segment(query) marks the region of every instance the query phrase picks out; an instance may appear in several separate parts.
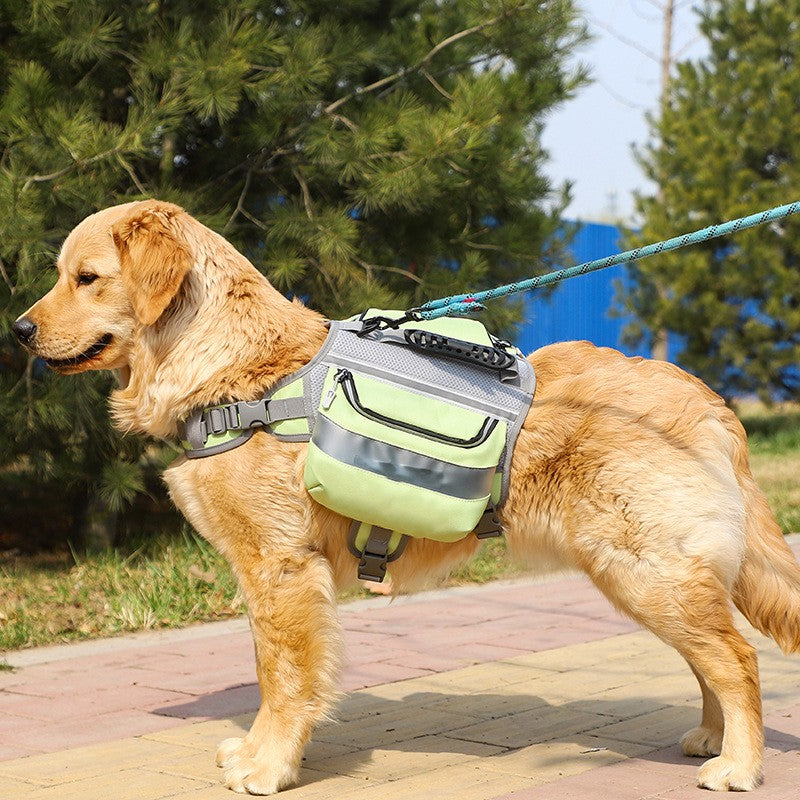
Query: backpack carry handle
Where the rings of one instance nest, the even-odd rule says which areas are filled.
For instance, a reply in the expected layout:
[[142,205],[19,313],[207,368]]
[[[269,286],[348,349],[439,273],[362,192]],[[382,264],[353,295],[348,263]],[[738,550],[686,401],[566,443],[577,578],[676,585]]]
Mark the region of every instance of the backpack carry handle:
[[445,336],[441,334],[419,329],[405,329],[403,333],[407,344],[416,349],[466,362],[473,365],[499,371],[503,371],[515,368],[516,363],[513,355],[495,346],[489,346]]

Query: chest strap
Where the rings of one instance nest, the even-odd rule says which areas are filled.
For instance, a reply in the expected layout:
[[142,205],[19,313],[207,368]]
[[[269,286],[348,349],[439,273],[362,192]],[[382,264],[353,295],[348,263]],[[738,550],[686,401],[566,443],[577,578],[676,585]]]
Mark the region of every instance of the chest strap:
[[184,451],[188,458],[199,458],[213,455],[235,448],[251,437],[258,428],[268,429],[272,424],[287,420],[307,417],[305,401],[303,396],[280,399],[268,399],[264,398],[254,401],[240,401],[199,410],[190,415],[184,423],[185,433]]

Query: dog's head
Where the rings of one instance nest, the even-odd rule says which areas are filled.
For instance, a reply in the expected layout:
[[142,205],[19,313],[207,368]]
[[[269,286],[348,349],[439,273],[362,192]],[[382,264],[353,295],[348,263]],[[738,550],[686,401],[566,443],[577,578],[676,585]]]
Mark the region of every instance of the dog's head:
[[178,206],[158,201],[142,201],[108,208],[85,219],[67,236],[57,260],[58,278],[55,287],[13,323],[13,331],[23,345],[57,371],[68,374],[94,369],[122,369],[127,367],[137,328],[156,325],[177,294],[194,260],[183,234],[183,227],[189,218]]

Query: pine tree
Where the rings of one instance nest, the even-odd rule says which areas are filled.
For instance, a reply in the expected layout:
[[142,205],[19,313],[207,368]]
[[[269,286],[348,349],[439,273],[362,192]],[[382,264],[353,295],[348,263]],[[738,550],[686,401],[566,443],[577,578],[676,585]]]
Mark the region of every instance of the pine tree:
[[[335,317],[371,306],[404,307],[444,294],[511,280],[530,271],[532,263],[559,255],[555,232],[567,190],[554,191],[542,173],[541,127],[545,113],[572,93],[585,78],[582,68],[568,69],[567,58],[586,35],[571,0],[347,0],[335,4],[311,0],[268,3],[257,0],[158,0],[119,3],[108,0],[0,0],[0,502],[31,519],[45,497],[68,494],[62,513],[80,521],[100,505],[112,513],[145,487],[163,456],[152,444],[123,440],[110,430],[104,398],[111,380],[103,375],[55,377],[15,345],[9,332],[12,320],[52,285],[54,257],[66,233],[84,216],[113,203],[154,196],[176,202],[236,244],[280,289]],[[493,308],[491,323],[500,330],[514,323],[517,306]]]
[[[800,0],[708,0],[702,10],[700,28],[710,47],[706,59],[680,64],[660,117],[651,120],[652,144],[643,154],[642,162],[650,178],[660,186],[660,195],[639,200],[645,222],[636,242],[653,241],[795,200],[800,188],[800,146],[797,139],[800,111],[796,101],[800,86]],[[642,263],[635,268],[639,285],[626,300],[643,324],[654,330],[664,327],[684,337],[680,362],[727,397],[756,393],[767,399],[800,397],[800,221],[791,219]]]

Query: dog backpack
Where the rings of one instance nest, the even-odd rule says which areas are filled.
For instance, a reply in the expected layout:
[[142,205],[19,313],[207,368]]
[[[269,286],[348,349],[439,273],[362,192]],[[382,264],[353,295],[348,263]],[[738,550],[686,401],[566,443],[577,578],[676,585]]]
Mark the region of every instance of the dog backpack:
[[305,487],[316,502],[352,520],[348,545],[359,560],[359,578],[383,581],[387,563],[398,557],[410,536],[453,542],[475,531],[480,538],[501,533],[494,511],[506,496],[513,445],[532,401],[535,385],[534,369],[516,348],[491,336],[478,320],[449,317],[433,321],[403,321],[403,312],[371,310],[348,320],[330,322],[326,342],[311,362],[279,382],[260,401],[231,403],[195,412],[186,422],[186,455],[191,458],[208,456],[240,445],[262,427],[282,440],[309,441],[304,474]]

